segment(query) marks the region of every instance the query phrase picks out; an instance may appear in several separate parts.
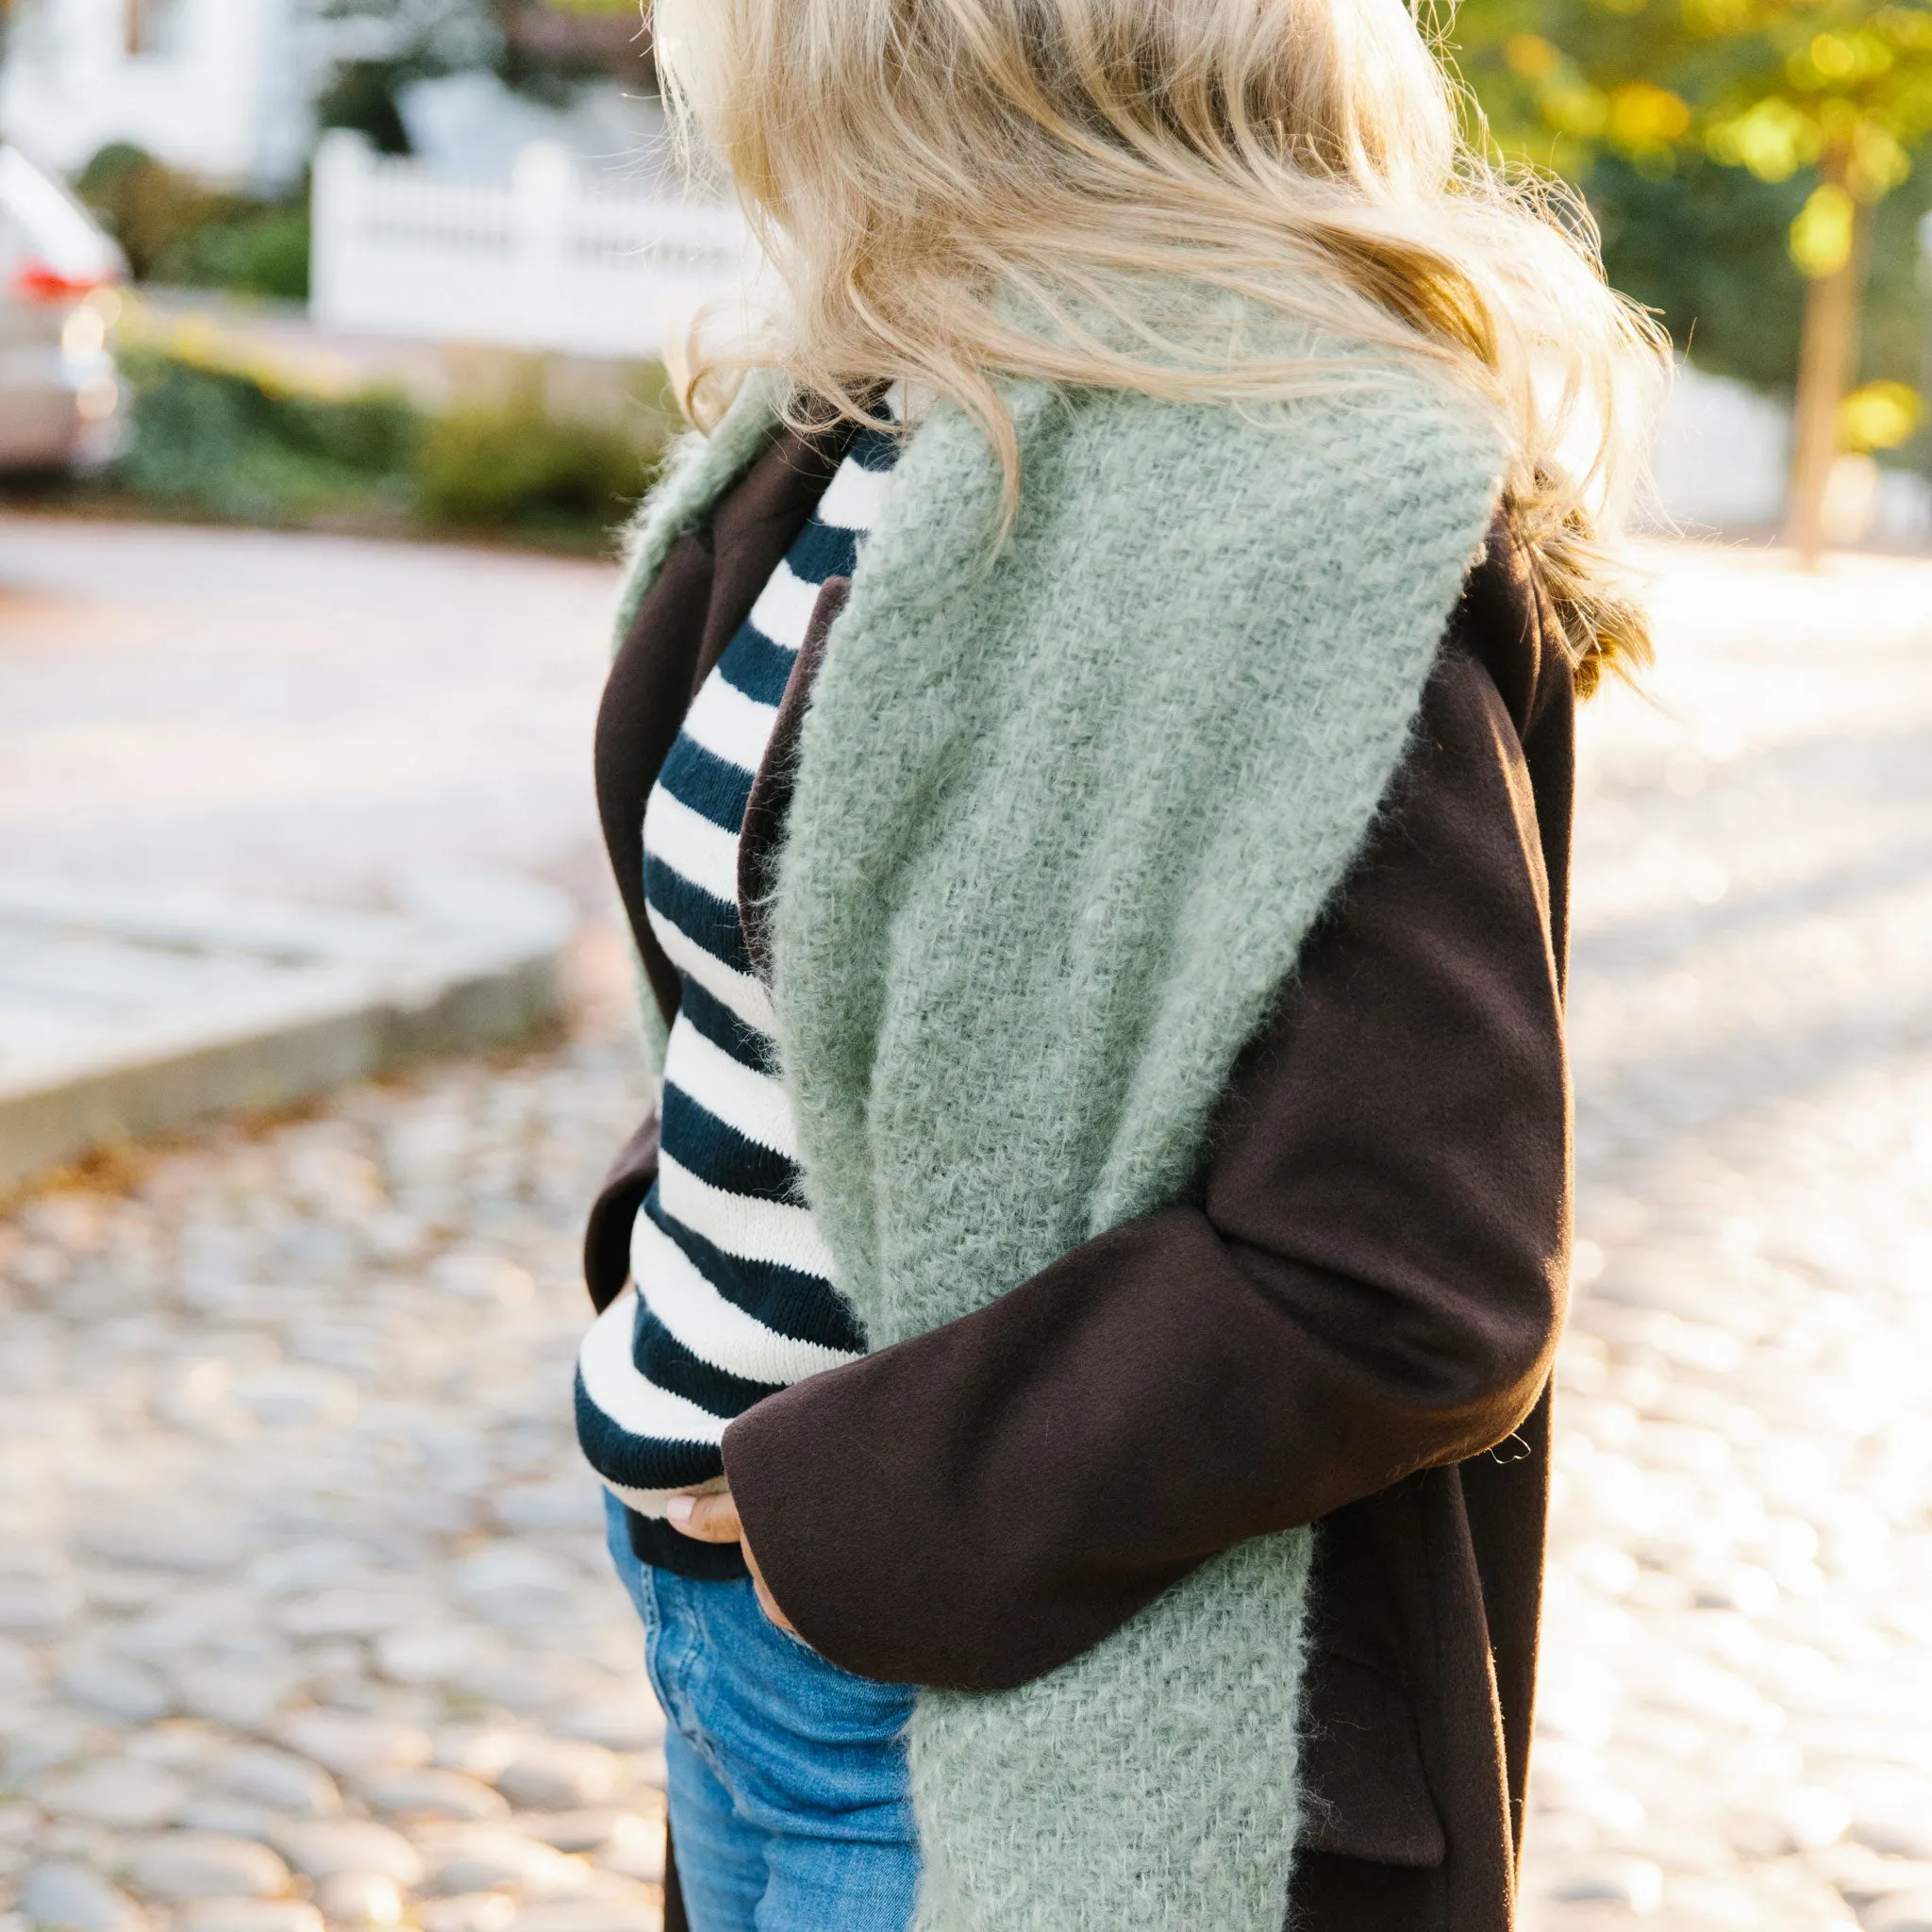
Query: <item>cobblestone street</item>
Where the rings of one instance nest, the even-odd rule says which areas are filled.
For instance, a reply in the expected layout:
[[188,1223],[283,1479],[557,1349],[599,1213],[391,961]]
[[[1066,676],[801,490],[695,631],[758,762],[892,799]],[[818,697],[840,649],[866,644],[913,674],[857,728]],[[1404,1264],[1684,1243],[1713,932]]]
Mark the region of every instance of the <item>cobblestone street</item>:
[[1849,560],[1812,580],[1695,549],[1664,561],[1655,708],[1615,692],[1588,715],[1580,799],[1573,1004],[1579,1189],[1575,1304],[1561,1361],[1553,1545],[1527,1871],[1532,1932],[1653,1916],[1662,1925],[1817,1932],[1860,1916],[1871,1932],[1932,1931],[1932,573]]
[[393,1925],[402,1914],[432,1932],[646,1932],[657,1924],[661,1847],[659,1724],[639,1673],[636,1625],[601,1556],[596,1490],[572,1451],[568,1365],[582,1309],[573,1257],[583,1205],[637,1108],[638,1069],[611,1035],[506,1066],[461,1065],[403,1086],[352,1092],[321,1118],[162,1157],[125,1196],[65,1191],[28,1203],[6,1242],[8,1300],[0,1327],[0,1870],[29,1921],[102,1932],[141,1923],[130,1893],[189,1932],[302,1932],[321,1921]]
[[[571,1444],[569,1364],[584,1313],[575,1252],[583,1206],[639,1108],[641,1080],[607,940],[573,1040],[501,1064],[459,1063],[346,1094],[312,1116],[150,1152],[19,1203],[0,1237],[0,1924],[95,1932],[290,1932],[408,1923],[430,1932],[644,1932],[657,1922],[662,1770],[633,1619],[600,1554],[595,1491]],[[1663,636],[1654,705],[1617,692],[1589,713],[1579,824],[1573,1020],[1579,1110],[1576,1300],[1563,1354],[1546,1653],[1525,1879],[1527,1932],[1626,1925],[1932,1932],[1932,570],[1857,559],[1807,580],[1744,558],[1655,550]]]

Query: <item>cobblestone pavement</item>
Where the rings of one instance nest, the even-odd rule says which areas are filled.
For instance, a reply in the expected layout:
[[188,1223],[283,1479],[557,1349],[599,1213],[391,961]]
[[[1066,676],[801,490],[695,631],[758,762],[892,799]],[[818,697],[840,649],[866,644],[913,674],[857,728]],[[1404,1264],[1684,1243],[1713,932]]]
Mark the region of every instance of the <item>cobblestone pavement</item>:
[[0,1340],[0,1916],[103,1932],[171,1920],[185,1932],[310,1932],[321,1924],[393,1925],[405,1912],[426,1932],[648,1932],[659,1922],[661,1725],[638,1670],[638,1633],[600,1550],[597,1492],[572,1450],[568,1362],[583,1311],[573,1254],[585,1201],[637,1109],[639,1072],[617,1029],[503,1066],[466,1064],[345,1095],[321,1117],[163,1155],[125,1191],[53,1191],[26,1202],[0,1241],[8,1285]]
[[1579,815],[1573,1014],[1579,1188],[1575,1304],[1561,1360],[1553,1544],[1527,1869],[1532,1932],[1622,1923],[1814,1932],[1861,1920],[1871,1932],[1932,1928],[1932,571],[1848,561],[1818,579],[1693,550],[1666,558],[1657,604],[1664,638],[1654,708],[1614,695],[1589,716]]
[[[582,1315],[573,1253],[582,1206],[636,1109],[640,1071],[612,1001],[607,946],[603,1004],[570,1043],[501,1065],[459,1064],[348,1093],[313,1119],[225,1134],[20,1203],[0,1243],[0,1916],[90,1932],[298,1932],[408,1921],[430,1932],[646,1932],[657,1913],[660,1761],[632,1622],[598,1550],[594,1493],[570,1445],[568,1364]],[[1617,695],[1592,710],[1586,742],[1574,981],[1580,1189],[1577,1305],[1564,1351],[1548,1638],[1526,1882],[1530,1932],[1627,1924],[1894,1932],[1932,1926],[1932,574],[1868,562],[1814,581],[1693,550],[1657,555],[1666,643],[1655,708]]]

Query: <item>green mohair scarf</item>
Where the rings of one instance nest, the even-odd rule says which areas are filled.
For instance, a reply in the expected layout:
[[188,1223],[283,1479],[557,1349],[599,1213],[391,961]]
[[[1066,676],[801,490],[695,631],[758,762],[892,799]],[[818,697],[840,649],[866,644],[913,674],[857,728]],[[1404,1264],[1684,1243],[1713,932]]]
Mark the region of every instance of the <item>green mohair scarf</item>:
[[[1486,427],[1416,375],[1370,389],[1244,409],[1024,387],[1013,395],[1024,466],[1018,525],[994,552],[1000,474],[985,440],[957,409],[936,408],[904,451],[812,693],[771,915],[775,1002],[810,1204],[874,1348],[967,1314],[1118,1223],[1190,1198],[1230,1067],[1292,974],[1303,939],[1360,846],[1411,731],[1426,675],[1497,496],[1498,447]],[[1010,1692],[924,1691],[910,1729],[912,1789],[925,1859],[919,1932],[1280,1932],[1298,1817],[1297,1729],[1311,1530],[1258,1538],[1212,1558],[1086,1655]],[[634,541],[628,612],[677,532],[697,522],[763,444],[774,418],[769,391],[751,390],[647,507]]]

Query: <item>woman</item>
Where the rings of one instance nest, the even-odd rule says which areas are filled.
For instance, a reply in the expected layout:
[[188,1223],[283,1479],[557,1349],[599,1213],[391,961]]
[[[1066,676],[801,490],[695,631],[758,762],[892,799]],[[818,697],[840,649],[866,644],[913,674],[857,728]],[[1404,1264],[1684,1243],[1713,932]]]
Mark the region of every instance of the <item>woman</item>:
[[736,399],[678,461],[639,521],[597,754],[604,828],[643,962],[663,1091],[592,1212],[577,1411],[667,1718],[675,1905],[699,1931],[1345,1927],[1500,1932],[1511,1923],[1535,1658],[1552,1361],[1567,1275],[1568,1106],[1560,1014],[1574,695],[1646,647],[1595,541],[1657,345],[1567,226],[1459,144],[1454,101],[1407,13],[1380,0],[658,0],[658,47],[675,93],[721,148],[791,297],[784,328],[739,363]]

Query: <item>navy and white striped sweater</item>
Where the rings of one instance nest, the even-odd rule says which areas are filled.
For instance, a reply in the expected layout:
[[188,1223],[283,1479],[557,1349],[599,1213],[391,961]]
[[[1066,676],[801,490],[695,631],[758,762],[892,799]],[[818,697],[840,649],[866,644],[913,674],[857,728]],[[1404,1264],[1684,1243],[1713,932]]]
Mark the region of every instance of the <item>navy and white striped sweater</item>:
[[[699,691],[647,801],[643,829],[645,902],[652,931],[680,976],[681,995],[665,1055],[658,1175],[636,1218],[629,1287],[597,1319],[580,1349],[575,1394],[579,1438],[589,1460],[609,1489],[642,1518],[660,1519],[669,1493],[719,1479],[725,1424],[766,1394],[858,1356],[864,1341],[832,1282],[832,1264],[802,1194],[791,1108],[777,1074],[770,997],[748,955],[737,900],[738,849],[750,791],[821,587],[832,576],[850,576],[899,445],[890,435],[861,430],[811,516]],[[695,1574],[719,1574],[721,1553],[652,1522],[637,1535],[641,1555]]]

